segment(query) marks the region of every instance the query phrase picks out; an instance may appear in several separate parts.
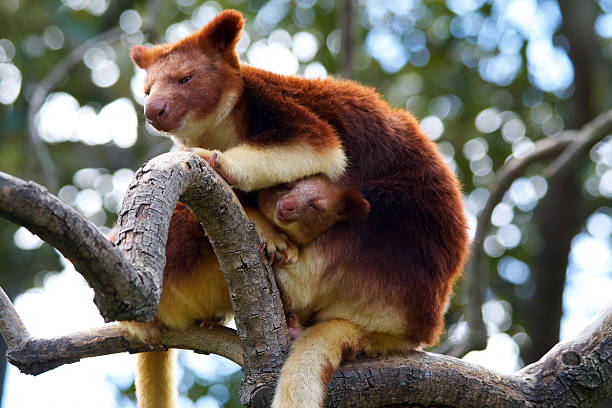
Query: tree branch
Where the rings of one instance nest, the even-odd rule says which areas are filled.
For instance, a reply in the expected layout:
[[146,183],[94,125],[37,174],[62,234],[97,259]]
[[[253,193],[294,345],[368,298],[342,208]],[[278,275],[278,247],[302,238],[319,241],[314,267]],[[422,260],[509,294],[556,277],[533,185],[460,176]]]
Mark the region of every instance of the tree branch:
[[[201,159],[188,152],[167,153],[152,160],[137,172],[121,211],[117,241],[128,250],[128,255],[155,275],[163,261],[142,259],[159,257],[158,251],[143,253],[136,248],[141,243],[152,249],[166,242],[152,235],[164,235],[160,225],[170,216],[178,198],[188,204],[203,223],[212,242],[227,280],[235,310],[246,372],[243,394],[247,399],[261,395],[260,387],[273,390],[275,361],[284,361],[282,342],[287,337],[281,312],[274,309],[274,305],[280,306],[280,299],[269,271],[262,260],[256,235],[251,222],[247,221],[236,198]],[[450,357],[415,351],[403,356],[389,356],[379,359],[366,359],[344,364],[334,377],[330,386],[327,406],[341,407],[356,406],[368,407],[411,404],[468,407],[486,404],[497,407],[539,405],[593,405],[610,397],[612,390],[612,302],[588,328],[575,339],[558,345],[539,362],[512,375],[505,376]],[[125,337],[115,325],[109,325],[95,330],[49,340],[30,339],[11,306],[0,294],[0,327],[11,348],[9,359],[27,372],[38,373],[84,357],[122,351],[146,351],[148,346]],[[163,333],[162,342],[168,347],[182,347],[221,354],[240,362],[240,353],[236,336],[224,329],[220,332],[195,329],[191,331]],[[0,208],[7,208],[6,181],[0,184]],[[58,217],[50,204],[45,214],[52,220]],[[216,345],[197,341],[213,341],[204,337],[218,338]],[[92,251],[91,257],[106,256],[101,252]],[[28,197],[17,202],[22,203],[37,201]],[[70,225],[64,225],[66,236],[70,234]],[[17,324],[7,324],[12,318]]]
[[10,175],[0,172],[0,215],[26,228],[57,249],[75,266],[95,292],[94,301],[106,321],[119,320],[127,320],[150,321],[155,315],[157,306],[152,303],[143,287],[152,285],[148,276],[137,273],[133,266],[95,226],[85,219],[76,211],[51,194],[43,187],[33,182],[26,182]]
[[[118,353],[127,351],[131,353],[151,351],[151,347],[132,336],[118,324],[111,324],[55,338],[47,339],[32,338],[5,292],[0,287],[0,331],[8,346],[7,359],[21,371],[27,374],[37,375],[65,364],[77,362],[83,358]],[[227,327],[209,328],[196,327],[188,330],[164,330],[161,334],[161,342],[166,347],[154,346],[155,350],[171,348],[188,348],[200,353],[214,353],[230,359],[240,365],[244,365],[241,346],[235,331]]]
[[160,339],[164,346],[154,345],[152,349],[148,344],[131,337],[119,324],[110,324],[50,339],[30,338],[21,346],[16,348],[10,347],[7,356],[8,361],[25,374],[37,375],[63,365],[77,362],[84,358],[126,352],[135,353],[172,348],[190,349],[198,353],[207,354],[213,353],[229,359],[240,365],[244,365],[241,346],[235,331],[227,327],[210,328],[196,327],[186,330],[168,330],[163,332]]
[[499,408],[537,406],[592,407],[612,397],[612,301],[576,338],[558,344],[539,361],[511,375],[504,375],[452,357],[414,351],[404,356],[390,356],[374,360],[363,360],[342,365],[340,371],[335,374],[329,389],[329,396],[325,405],[329,407],[373,407],[414,405],[423,406],[446,406],[460,408],[487,406]]
[[0,331],[7,345],[8,349],[16,349],[22,347],[31,337],[9,298],[2,288],[0,288]]
[[594,145],[612,132],[612,109],[601,114],[581,128],[570,146],[547,167],[544,172],[544,176],[549,179],[556,176],[565,169],[571,168],[573,163],[588,151]]
[[578,131],[570,130],[557,137],[549,137],[536,142],[533,150],[522,158],[514,158],[496,172],[492,183],[489,189],[490,194],[477,219],[477,226],[472,254],[466,269],[466,289],[468,301],[465,314],[469,329],[467,339],[459,345],[444,345],[449,350],[447,354],[455,356],[462,356],[472,350],[486,348],[487,334],[481,310],[487,285],[487,269],[485,265],[484,241],[491,228],[491,216],[494,209],[513,182],[522,175],[529,166],[535,163],[549,160],[554,157],[559,156],[544,172],[545,177],[550,178],[572,164],[577,158],[609,133],[612,129],[612,109],[596,118]]
[[128,190],[119,214],[116,242],[136,268],[156,280],[156,288],[161,288],[162,273],[165,262],[165,247],[169,221],[178,199],[187,204],[202,224],[212,244],[229,289],[245,362],[245,376],[243,380],[242,399],[245,404],[253,398],[256,392],[270,393],[272,389],[266,387],[278,374],[290,347],[289,338],[280,298],[271,268],[260,250],[259,239],[252,223],[248,219],[237,198],[227,184],[214,173],[207,164],[196,155],[188,152],[174,152],[161,155],[151,160],[137,172]]

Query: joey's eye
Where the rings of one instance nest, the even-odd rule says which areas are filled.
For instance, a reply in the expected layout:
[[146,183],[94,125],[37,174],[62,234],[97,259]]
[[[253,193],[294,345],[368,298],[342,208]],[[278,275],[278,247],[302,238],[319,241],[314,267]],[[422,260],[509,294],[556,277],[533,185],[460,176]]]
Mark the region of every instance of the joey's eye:
[[192,77],[190,74],[189,76],[183,77],[183,78],[179,80],[179,84],[182,84],[180,85],[187,83]]
[[312,209],[317,212],[321,210],[320,209],[318,205],[314,203],[310,203],[309,205],[311,209]]

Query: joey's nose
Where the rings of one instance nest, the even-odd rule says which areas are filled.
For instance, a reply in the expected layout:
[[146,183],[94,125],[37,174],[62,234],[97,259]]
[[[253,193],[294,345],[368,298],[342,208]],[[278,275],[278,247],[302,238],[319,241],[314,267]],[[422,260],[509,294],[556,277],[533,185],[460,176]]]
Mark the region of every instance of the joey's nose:
[[166,125],[168,114],[169,109],[167,104],[164,100],[160,99],[149,99],[145,105],[145,116],[148,122],[152,125],[159,130],[168,130]]
[[290,217],[296,212],[297,206],[297,202],[295,198],[291,197],[286,197],[278,202],[277,209],[279,218],[282,220],[285,220]]

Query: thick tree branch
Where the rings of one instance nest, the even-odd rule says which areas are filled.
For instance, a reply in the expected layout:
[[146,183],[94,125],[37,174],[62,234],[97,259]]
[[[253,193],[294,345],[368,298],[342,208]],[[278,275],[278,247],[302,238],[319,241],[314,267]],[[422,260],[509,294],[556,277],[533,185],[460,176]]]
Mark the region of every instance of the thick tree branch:
[[85,219],[77,212],[34,182],[26,182],[0,171],[0,215],[27,228],[48,243],[59,250],[67,259],[71,261],[95,292],[94,301],[106,321],[119,320],[135,320],[144,321],[151,320],[155,315],[157,306],[152,303],[143,287],[152,285],[148,276],[137,273],[133,266],[95,226]]
[[501,375],[492,371],[452,357],[420,352],[412,352],[405,356],[391,356],[374,360],[364,360],[343,365],[335,375],[330,386],[326,407],[337,407],[430,406],[468,408],[485,406],[498,408],[539,406],[592,407],[612,397],[612,302],[574,339],[560,343],[539,361],[511,375]]
[[[235,314],[235,320],[243,350],[246,371],[243,383],[243,402],[249,402],[256,391],[271,392],[268,388],[262,389],[279,372],[290,345],[281,302],[271,268],[260,249],[259,240],[253,225],[246,216],[237,198],[226,184],[196,154],[185,152],[174,152],[161,155],[153,159],[137,172],[124,200],[119,216],[116,242],[136,268],[156,280],[155,288],[161,288],[162,273],[165,262],[165,246],[170,218],[179,198],[188,205],[205,229],[214,249],[227,283]],[[160,292],[156,291],[155,295],[158,302]]]
[[[228,281],[240,330],[247,331],[240,336],[246,368],[246,397],[257,397],[259,387],[273,388],[274,376],[267,374],[276,368],[269,362],[277,359],[282,363],[284,356],[280,343],[287,337],[281,312],[273,308],[280,300],[269,271],[262,260],[257,239],[251,223],[247,221],[236,198],[197,156],[184,152],[164,154],[151,161],[137,172],[121,212],[117,242],[128,249],[128,255],[155,277],[163,263],[139,258],[158,257],[160,252],[154,251],[136,256],[140,242],[151,249],[166,242],[153,234],[163,235],[163,223],[167,222],[179,196],[189,205],[204,223]],[[591,406],[610,397],[612,392],[612,305],[611,303],[591,325],[574,340],[560,344],[539,362],[513,375],[504,376],[451,357],[413,351],[406,355],[356,361],[342,366],[330,385],[327,406],[398,406],[411,404],[465,407],[487,405],[499,407],[542,405],[572,405]],[[10,346],[9,359],[28,372],[37,373],[84,357],[122,351],[146,351],[148,347],[124,336],[118,327],[111,325],[84,333],[50,340],[30,339],[25,330],[5,322],[19,319],[10,303],[0,297],[0,327]],[[192,331],[163,333],[162,341],[166,346],[188,348],[218,353],[239,361],[240,354],[235,336],[226,331],[209,331],[210,335],[202,336],[204,328]],[[0,190],[0,208],[7,208],[4,180]],[[215,345],[197,342],[212,336],[222,340]],[[55,220],[54,205],[49,205],[46,215]],[[258,297],[270,303],[268,308],[260,306]],[[101,255],[91,246],[93,257]],[[258,351],[269,356],[257,356]]]

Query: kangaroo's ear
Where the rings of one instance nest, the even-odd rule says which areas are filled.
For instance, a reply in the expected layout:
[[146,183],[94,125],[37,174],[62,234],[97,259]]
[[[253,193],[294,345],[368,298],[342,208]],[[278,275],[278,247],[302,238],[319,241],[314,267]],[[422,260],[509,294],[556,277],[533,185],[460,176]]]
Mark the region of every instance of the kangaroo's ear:
[[342,204],[338,211],[338,217],[342,220],[354,220],[366,218],[370,210],[370,204],[357,189],[351,188],[347,188],[342,193]]
[[239,41],[241,32],[244,26],[245,21],[241,13],[235,10],[225,10],[219,14],[202,29],[197,34],[200,38],[200,40],[205,42],[214,49],[221,52],[229,51],[233,52],[238,41]]
[[155,58],[154,54],[150,48],[140,45],[136,45],[132,48],[130,56],[135,65],[143,69],[147,69],[147,67],[151,65]]

